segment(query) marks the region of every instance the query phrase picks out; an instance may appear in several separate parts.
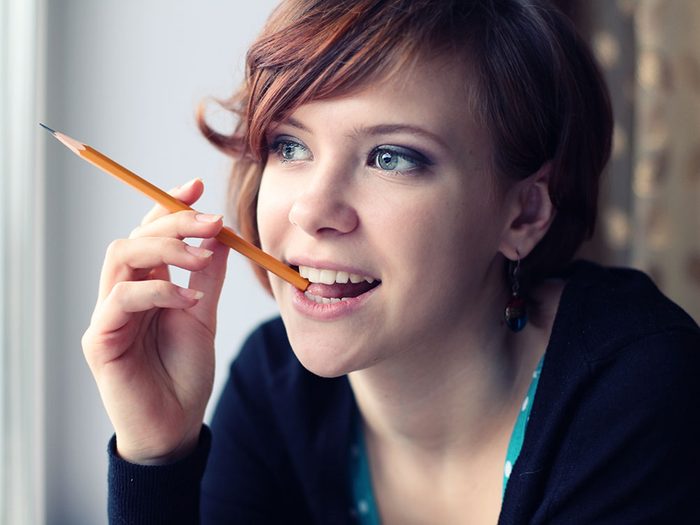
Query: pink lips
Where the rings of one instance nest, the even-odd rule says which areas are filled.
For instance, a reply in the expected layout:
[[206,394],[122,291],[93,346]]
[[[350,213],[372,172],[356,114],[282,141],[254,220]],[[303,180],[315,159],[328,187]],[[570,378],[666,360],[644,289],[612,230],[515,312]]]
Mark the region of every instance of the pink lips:
[[[363,307],[381,285],[381,281],[375,278],[373,283],[368,282],[371,278],[353,283],[351,278],[345,283],[324,284],[317,282],[311,282],[305,293],[291,286],[292,304],[295,310],[303,316],[311,319],[324,321],[335,320],[354,313]],[[336,263],[329,259],[319,258],[313,258],[306,255],[299,257],[292,257],[286,258],[286,262],[294,267],[304,266],[309,268],[322,269],[346,273],[350,276],[354,275],[359,276],[371,275],[367,270]]]
[[[342,300],[333,302],[329,304],[320,304],[305,295],[305,293],[290,285],[292,292],[292,303],[295,310],[305,317],[320,321],[331,321],[340,319],[353,314],[362,308],[371,298],[376,292],[380,286],[373,286],[365,283],[371,288],[359,295],[351,297],[345,296]],[[322,297],[329,297],[326,293],[334,293],[328,290],[344,285],[321,285],[314,283],[307,288],[307,292],[313,295],[317,294]]]

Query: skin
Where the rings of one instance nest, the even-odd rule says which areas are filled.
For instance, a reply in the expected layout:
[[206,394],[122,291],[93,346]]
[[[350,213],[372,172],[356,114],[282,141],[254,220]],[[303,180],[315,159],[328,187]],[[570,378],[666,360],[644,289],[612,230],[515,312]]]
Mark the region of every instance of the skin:
[[[195,446],[212,386],[214,369],[214,336],[216,328],[216,308],[225,273],[228,248],[212,239],[222,227],[221,216],[199,216],[192,211],[170,214],[162,207],[154,207],[128,238],[114,241],[107,251],[101,275],[97,303],[89,326],[82,338],[83,351],[98,386],[102,399],[116,432],[118,453],[130,462],[146,464],[166,463],[185,455]],[[199,300],[169,281],[168,263],[192,271],[188,289],[205,294]],[[185,203],[192,204],[202,195],[203,185],[199,179],[170,192]],[[190,252],[183,241],[185,237],[206,238],[199,251]]]
[[[508,439],[533,370],[546,346],[562,285],[554,283],[533,291],[539,307],[533,310],[527,327],[515,336],[501,322],[508,291],[503,278],[504,258],[525,257],[545,234],[554,216],[547,192],[548,165],[522,182],[508,181],[489,170],[490,146],[486,134],[466,108],[465,69],[439,57],[418,62],[412,69],[342,97],[308,103],[268,131],[271,152],[263,175],[258,202],[258,222],[263,249],[290,264],[347,270],[381,279],[381,283],[360,306],[331,320],[320,320],[295,305],[295,290],[288,284],[271,275],[271,286],[297,357],[310,371],[328,377],[348,374],[362,415],[375,492],[384,523],[461,523],[468,507],[470,523],[494,523],[498,517],[503,463]],[[83,339],[83,349],[116,432],[119,455],[135,463],[160,464],[182,457],[194,448],[212,387],[216,308],[225,273],[227,249],[213,239],[222,226],[220,217],[199,217],[193,212],[168,213],[156,206],[129,238],[113,242],[106,255],[95,312]],[[191,270],[190,290],[204,292],[202,297],[184,293],[169,280],[166,264]],[[204,192],[202,182],[195,180],[171,193],[190,205]],[[181,239],[201,237],[203,252],[190,249]]]
[[[525,256],[547,231],[553,215],[546,189],[547,167],[521,183],[497,180],[489,169],[490,147],[485,133],[466,108],[463,69],[442,59],[421,62],[410,71],[347,96],[305,104],[271,130],[267,141],[274,147],[263,176],[258,203],[258,223],[264,249],[283,260],[337,270],[347,265],[382,281],[369,300],[356,312],[331,321],[315,319],[294,306],[294,288],[273,276],[270,281],[295,353],[305,366],[322,377],[348,374],[364,420],[375,490],[384,523],[453,523],[464,516],[464,504],[472,498],[484,523],[495,522],[500,506],[503,463],[510,433],[534,368],[547,343],[553,310],[514,337],[500,321],[508,293],[503,277],[504,257]],[[380,169],[375,148],[386,144],[417,151],[431,161],[425,168],[402,162],[408,169],[400,173]],[[559,289],[543,295],[542,305],[557,304]],[[370,132],[389,125],[411,126],[410,130]],[[477,509],[469,517],[481,523]]]
[[[364,309],[338,322],[320,323],[298,314],[292,305],[293,288],[274,276],[271,283],[295,352],[305,366],[319,375],[334,376],[383,364],[398,357],[422,354],[426,348],[463,348],[465,341],[477,339],[480,345],[502,335],[494,309],[502,307],[504,292],[500,246],[510,218],[507,200],[500,194],[488,169],[488,145],[484,134],[462,107],[465,96],[460,83],[461,75],[451,73],[447,65],[428,63],[411,70],[411,81],[401,76],[346,97],[307,104],[270,131],[268,142],[287,137],[308,149],[297,154],[298,160],[284,162],[273,152],[264,171],[258,202],[258,222],[263,249],[283,260],[295,263],[302,258],[314,267],[338,268],[346,264],[383,282]],[[372,167],[372,150],[381,145],[395,145],[421,152],[432,164],[398,173]],[[412,125],[428,132],[431,138],[409,132],[371,133],[366,130],[387,125]],[[433,96],[437,88],[443,96]]]

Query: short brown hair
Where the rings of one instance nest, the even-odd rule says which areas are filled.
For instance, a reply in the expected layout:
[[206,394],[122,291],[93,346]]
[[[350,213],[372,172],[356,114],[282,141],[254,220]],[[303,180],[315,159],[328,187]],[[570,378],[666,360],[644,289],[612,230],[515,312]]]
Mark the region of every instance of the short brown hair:
[[[473,98],[470,104],[491,138],[494,171],[503,176],[521,179],[534,173],[547,162],[551,163],[549,193],[557,214],[546,236],[523,262],[531,279],[537,280],[559,270],[569,262],[584,239],[592,234],[596,219],[599,177],[610,155],[612,128],[612,113],[605,83],[586,44],[578,36],[570,21],[549,3],[533,0],[285,0],[277,7],[248,53],[245,79],[238,91],[221,105],[238,117],[237,126],[231,135],[218,134],[207,125],[201,110],[197,118],[202,132],[215,145],[236,158],[230,183],[238,228],[243,236],[259,246],[256,217],[257,195],[267,156],[265,133],[272,122],[283,119],[302,104],[350,92],[421,57],[434,53],[451,53],[468,63],[474,78],[467,78]],[[270,288],[264,271],[258,269],[262,281]]]

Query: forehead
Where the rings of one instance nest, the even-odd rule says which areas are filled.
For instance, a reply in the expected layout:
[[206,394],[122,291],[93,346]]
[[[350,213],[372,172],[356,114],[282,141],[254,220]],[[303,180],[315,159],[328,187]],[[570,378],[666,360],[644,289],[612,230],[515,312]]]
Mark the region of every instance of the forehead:
[[297,125],[314,122],[333,133],[347,134],[355,130],[377,129],[389,131],[403,127],[408,133],[411,127],[421,130],[432,136],[453,154],[472,151],[486,152],[488,144],[483,127],[477,123],[473,110],[474,79],[469,69],[465,64],[457,60],[437,56],[412,61],[383,74],[379,70],[370,80],[351,92],[325,99],[308,102],[294,110],[287,121]]

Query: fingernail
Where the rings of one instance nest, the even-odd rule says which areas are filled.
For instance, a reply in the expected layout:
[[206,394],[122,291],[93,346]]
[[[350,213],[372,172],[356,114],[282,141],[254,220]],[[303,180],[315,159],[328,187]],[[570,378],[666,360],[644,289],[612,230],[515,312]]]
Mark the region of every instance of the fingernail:
[[195,181],[200,180],[198,177],[195,177],[188,182],[184,184],[179,188],[182,189],[186,189],[193,185]]
[[197,300],[201,299],[204,295],[204,293],[200,291],[186,288],[178,288],[178,292],[184,297],[188,299],[193,299]]
[[216,214],[208,214],[198,213],[195,217],[197,221],[211,223],[219,221],[222,217],[222,215]]
[[213,251],[204,248],[192,246],[186,244],[185,249],[191,254],[201,258],[205,258],[210,257],[213,253]]

